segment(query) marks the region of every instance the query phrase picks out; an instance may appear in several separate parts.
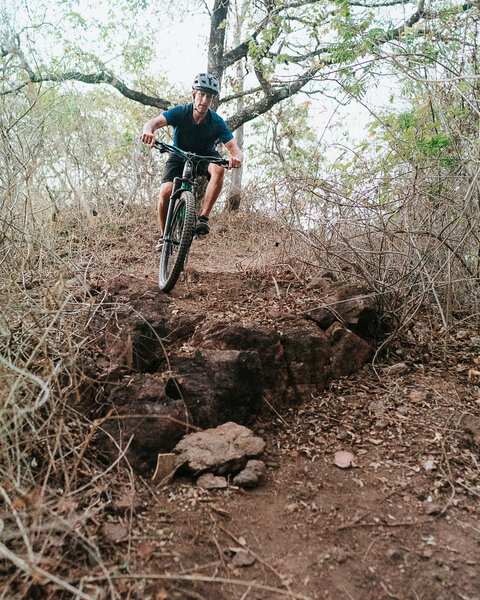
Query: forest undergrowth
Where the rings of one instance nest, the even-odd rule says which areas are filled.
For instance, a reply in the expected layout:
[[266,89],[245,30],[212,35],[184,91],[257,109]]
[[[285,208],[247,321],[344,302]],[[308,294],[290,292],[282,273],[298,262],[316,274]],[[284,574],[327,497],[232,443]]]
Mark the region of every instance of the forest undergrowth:
[[[97,300],[98,285],[122,273],[155,279],[156,257],[151,247],[155,235],[148,210],[132,206],[114,221],[99,217],[87,222],[69,212],[49,223],[40,225],[33,217],[29,227],[21,230],[17,220],[3,221],[0,340],[1,419],[0,446],[0,541],[2,598],[119,597],[112,579],[112,558],[97,530],[108,519],[116,489],[133,490],[141,487],[148,496],[149,483],[119,464],[121,457],[111,464],[102,463],[96,455],[92,442],[102,427],[101,420],[93,421],[81,412],[83,390],[96,386],[83,367],[95,346],[95,333],[89,326],[97,311],[109,308]],[[388,240],[384,232],[355,230],[352,224],[338,225],[335,239],[330,225],[307,230],[250,210],[234,214],[219,213],[215,220],[215,246],[225,262],[234,263],[238,254],[249,259],[240,267],[259,277],[275,277],[276,271],[290,271],[296,284],[305,288],[316,276],[328,273],[343,281],[360,282],[377,296],[388,329],[375,357],[375,364],[414,362],[419,357],[443,355],[446,369],[454,364],[458,331],[465,331],[468,338],[478,336],[478,297],[458,291],[459,274],[444,270],[438,278],[438,260],[429,272],[424,258],[414,265],[410,262],[419,248],[413,247],[409,256],[398,250],[398,235]],[[84,583],[93,564],[104,582],[101,586]],[[468,366],[473,383],[480,369],[479,359]],[[113,561],[119,565],[125,557],[123,548]],[[374,254],[381,233],[380,250]]]

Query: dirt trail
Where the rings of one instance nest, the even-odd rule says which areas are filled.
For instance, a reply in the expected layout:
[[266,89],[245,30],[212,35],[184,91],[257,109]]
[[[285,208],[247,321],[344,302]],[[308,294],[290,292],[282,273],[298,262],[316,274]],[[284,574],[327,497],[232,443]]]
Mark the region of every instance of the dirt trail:
[[[453,332],[446,364],[433,333],[419,328],[387,362],[404,365],[393,369],[365,367],[362,372],[331,384],[328,390],[281,414],[273,412],[253,427],[267,442],[267,476],[264,486],[250,491],[233,488],[212,492],[197,488],[192,481],[179,479],[159,490],[138,481],[137,494],[141,502],[130,517],[129,566],[118,581],[126,598],[255,600],[289,598],[347,600],[478,600],[480,596],[480,505],[480,398],[477,384],[467,380],[467,372],[479,359],[478,333],[470,331]],[[295,276],[285,263],[285,249],[278,232],[250,231],[232,241],[233,221],[214,224],[218,231],[192,248],[187,272],[171,294],[179,309],[194,302],[213,318],[240,319],[244,324],[299,309],[306,295],[294,286]],[[136,276],[155,278],[155,256],[147,250],[147,261],[139,261],[134,269]],[[351,468],[341,470],[333,462],[337,450],[351,451],[355,458]],[[268,294],[256,295],[255,278],[271,280]],[[242,566],[238,549],[248,549],[251,565]],[[112,519],[124,523],[128,518],[113,513]],[[142,582],[128,574],[146,574]],[[169,579],[154,579],[168,572]]]

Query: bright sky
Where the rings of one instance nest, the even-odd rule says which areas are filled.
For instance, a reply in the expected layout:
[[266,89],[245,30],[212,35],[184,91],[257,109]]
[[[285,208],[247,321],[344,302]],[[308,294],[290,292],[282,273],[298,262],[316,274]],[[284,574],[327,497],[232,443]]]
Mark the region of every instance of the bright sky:
[[[190,11],[186,13],[181,23],[175,22],[167,15],[163,21],[157,20],[154,27],[161,30],[150,42],[156,53],[153,69],[158,69],[158,75],[166,75],[170,81],[177,84],[179,88],[189,89],[195,73],[206,70],[207,60],[207,39],[210,24],[208,14],[200,9],[195,13]],[[314,126],[325,141],[332,144],[342,143],[342,137],[339,131],[332,132],[325,129],[329,123],[341,122],[344,130],[348,132],[350,138],[361,139],[365,137],[366,124],[372,118],[367,109],[358,104],[338,108],[337,102],[324,97],[311,97],[312,102],[310,109]],[[0,7],[7,10],[17,22],[16,26],[28,26],[38,18],[38,12],[46,0],[0,0]],[[108,3],[101,0],[95,3],[90,0],[78,0],[77,4],[72,4],[74,10],[87,17],[93,15],[108,23]],[[60,3],[47,5],[45,20],[65,30],[69,26],[66,22],[59,19],[59,15],[64,11],[65,5]],[[391,90],[385,87],[388,83],[371,93],[368,101],[370,105],[385,104]],[[146,16],[140,20],[138,27],[144,28],[146,37],[152,31]],[[118,32],[119,48],[129,26],[129,22]],[[85,31],[73,34],[79,38],[93,36],[94,32]],[[298,96],[299,101],[306,101],[305,96]],[[338,89],[332,89],[333,95],[338,93]],[[51,52],[54,48],[48,48],[46,52]],[[36,13],[37,17],[28,18]],[[221,109],[220,114],[226,116]],[[112,22],[116,21],[113,15]]]

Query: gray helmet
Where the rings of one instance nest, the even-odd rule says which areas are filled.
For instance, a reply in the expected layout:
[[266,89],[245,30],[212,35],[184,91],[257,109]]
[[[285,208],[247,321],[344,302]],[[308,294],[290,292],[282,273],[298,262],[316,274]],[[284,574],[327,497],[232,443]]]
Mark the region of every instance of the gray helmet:
[[195,77],[192,88],[194,90],[199,90],[216,95],[220,94],[219,93],[219,84],[218,80],[214,75],[207,73],[199,73]]

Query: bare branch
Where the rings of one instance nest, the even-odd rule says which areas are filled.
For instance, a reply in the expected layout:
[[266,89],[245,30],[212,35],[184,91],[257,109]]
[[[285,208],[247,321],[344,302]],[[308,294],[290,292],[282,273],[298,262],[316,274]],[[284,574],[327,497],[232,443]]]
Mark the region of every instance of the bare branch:
[[270,87],[270,93],[258,101],[245,107],[239,111],[233,116],[227,120],[227,123],[233,131],[245,123],[265,113],[276,104],[287,98],[292,96],[302,89],[308,83],[313,79],[320,69],[320,66],[313,66],[291,83],[276,88]]
[[121,80],[116,75],[109,71],[101,71],[94,74],[86,74],[75,71],[54,75],[35,75],[31,79],[32,83],[39,83],[45,81],[61,82],[66,81],[73,80],[88,84],[94,84],[105,83],[110,85],[119,91],[125,97],[145,105],[152,106],[160,109],[165,110],[172,104],[169,100],[154,96],[150,96],[142,92],[130,88]]
[[379,8],[392,6],[399,5],[404,5],[406,2],[403,0],[392,0],[388,2],[373,3],[353,2],[349,2],[350,7],[351,6],[356,6],[368,8]]

